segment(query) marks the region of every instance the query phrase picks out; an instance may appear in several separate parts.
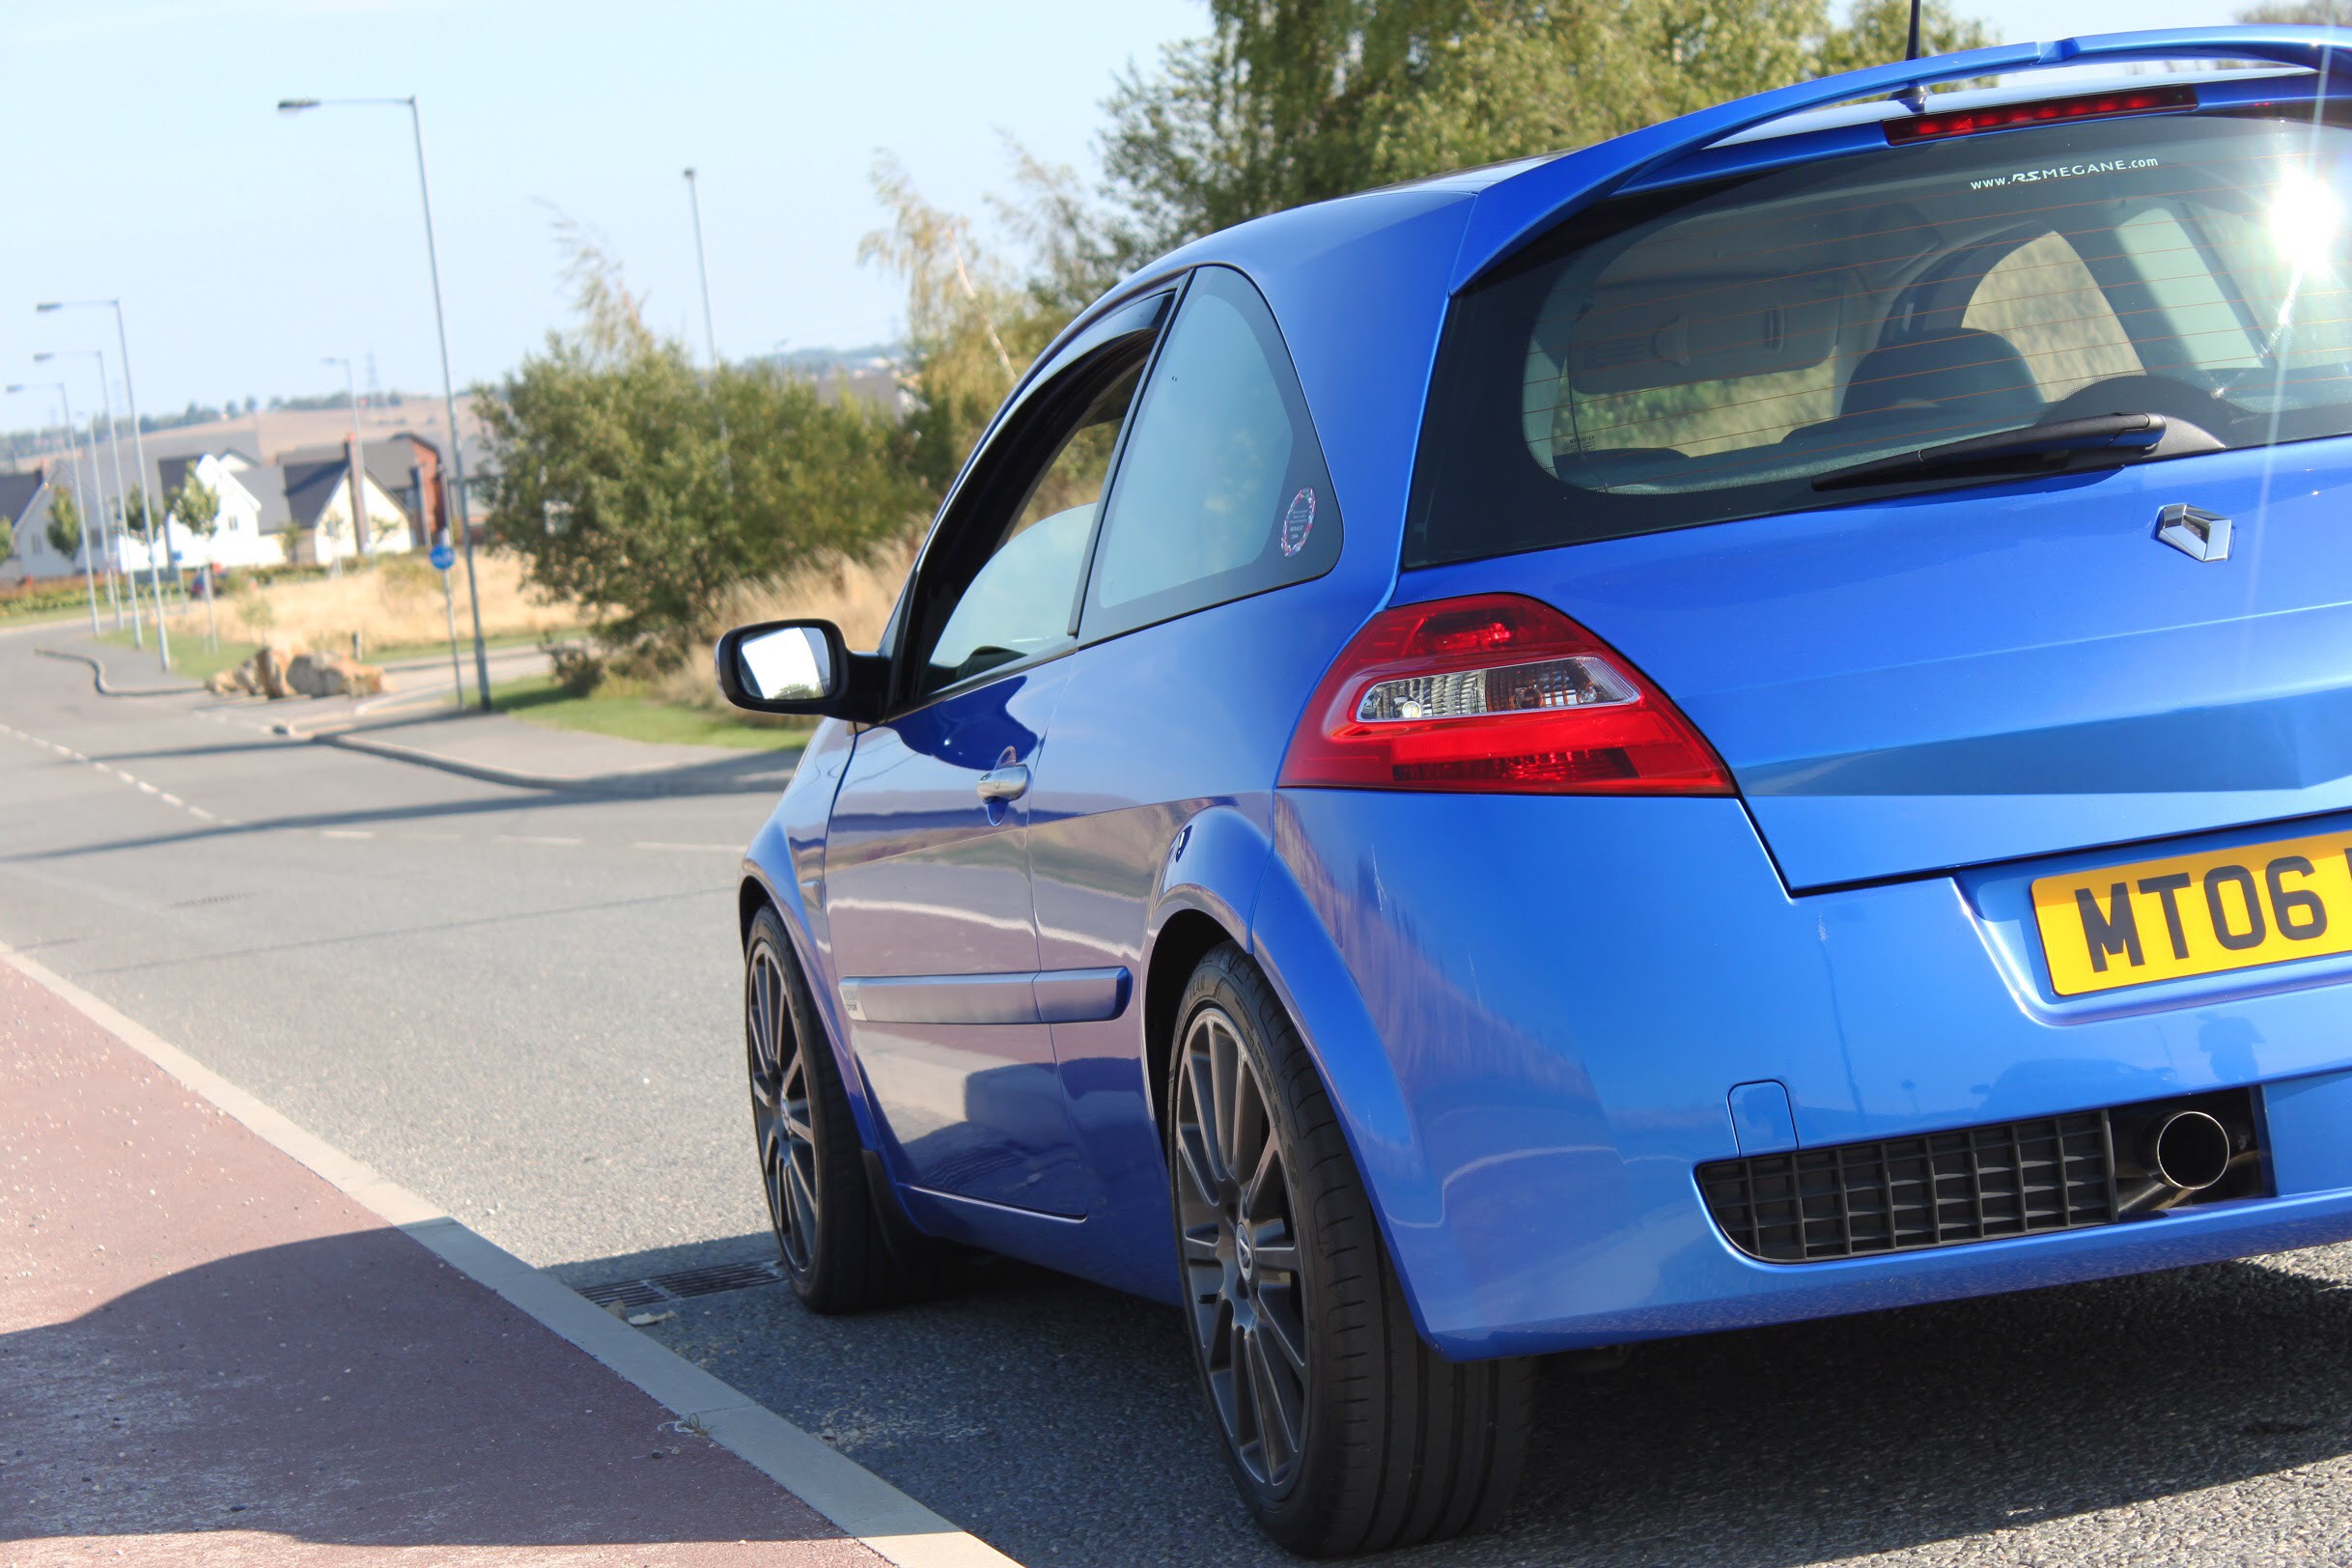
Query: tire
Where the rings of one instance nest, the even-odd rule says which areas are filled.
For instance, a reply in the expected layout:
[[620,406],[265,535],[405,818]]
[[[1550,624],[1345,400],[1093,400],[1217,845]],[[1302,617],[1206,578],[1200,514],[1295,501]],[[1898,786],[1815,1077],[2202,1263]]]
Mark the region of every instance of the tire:
[[871,1190],[863,1150],[841,1077],[789,938],[775,910],[764,906],[755,915],[745,946],[744,998],[746,1064],[758,1159],[781,1265],[800,1301],[820,1314],[849,1313],[910,1300],[935,1289],[942,1263],[931,1244],[918,1236],[893,1234],[882,1207],[889,1198]]
[[1275,1542],[1305,1556],[1333,1556],[1428,1543],[1491,1526],[1507,1505],[1523,1468],[1531,1411],[1532,1364],[1524,1359],[1449,1363],[1419,1339],[1325,1087],[1287,1013],[1252,962],[1229,942],[1209,953],[1194,972],[1179,1005],[1167,1106],[1172,1199],[1194,1359],[1221,1448],[1246,1506]]

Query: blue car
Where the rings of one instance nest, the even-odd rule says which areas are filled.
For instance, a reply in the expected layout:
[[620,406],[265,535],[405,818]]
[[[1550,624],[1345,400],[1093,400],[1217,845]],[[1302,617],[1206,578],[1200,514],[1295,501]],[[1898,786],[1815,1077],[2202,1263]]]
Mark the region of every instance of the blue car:
[[2192,1265],[2352,1238],[2352,123],[2339,32],[2231,27],[1998,47],[1800,84],[1578,151],[1355,196],[1254,221],[1164,257],[1083,314],[1022,379],[954,484],[877,653],[814,621],[742,628],[718,648],[720,684],[744,708],[826,716],[745,862],[741,890],[751,1104],[775,1234],[796,1289],[819,1312],[854,1311],[931,1290],[967,1248],[1010,1255],[1179,1305],[1241,1498],[1274,1539],[1306,1554],[1380,1550],[1478,1527],[1506,1506],[1527,1440],[1530,1357]]

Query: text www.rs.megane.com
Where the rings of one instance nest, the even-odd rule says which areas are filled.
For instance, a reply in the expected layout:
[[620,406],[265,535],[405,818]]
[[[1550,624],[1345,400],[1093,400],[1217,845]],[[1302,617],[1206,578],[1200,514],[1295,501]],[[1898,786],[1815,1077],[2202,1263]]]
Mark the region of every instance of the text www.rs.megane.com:
[[1970,189],[1977,190],[2095,174],[2142,169],[2157,166],[2160,160],[2153,157],[2132,159],[2115,159],[2022,171],[1970,182]]

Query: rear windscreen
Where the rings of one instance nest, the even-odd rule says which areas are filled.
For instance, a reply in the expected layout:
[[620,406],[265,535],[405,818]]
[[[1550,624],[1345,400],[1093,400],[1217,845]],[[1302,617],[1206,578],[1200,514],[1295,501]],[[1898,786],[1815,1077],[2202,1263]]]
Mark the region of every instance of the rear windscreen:
[[1465,294],[1450,313],[1423,436],[1404,558],[1409,567],[1836,504],[1907,488],[1816,490],[1815,478],[1867,461],[2039,423],[2117,412],[2157,412],[2237,447],[2352,432],[2352,294],[2347,294],[2352,133],[2332,123],[2212,115],[2141,117],[2046,126],[1848,154],[1719,183],[1624,199],[1573,219],[1503,276]]

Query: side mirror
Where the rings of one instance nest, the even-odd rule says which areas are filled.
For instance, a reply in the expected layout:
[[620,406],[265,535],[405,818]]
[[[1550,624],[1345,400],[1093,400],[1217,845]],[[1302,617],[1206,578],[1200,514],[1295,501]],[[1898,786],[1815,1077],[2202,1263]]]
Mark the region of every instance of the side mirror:
[[875,656],[851,655],[837,627],[826,620],[761,623],[730,630],[720,639],[715,652],[715,673],[720,691],[733,705],[754,712],[860,717],[870,703],[882,661]]

